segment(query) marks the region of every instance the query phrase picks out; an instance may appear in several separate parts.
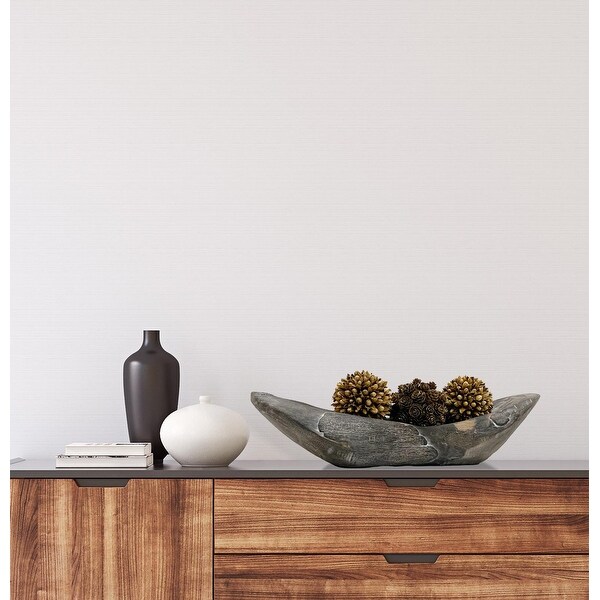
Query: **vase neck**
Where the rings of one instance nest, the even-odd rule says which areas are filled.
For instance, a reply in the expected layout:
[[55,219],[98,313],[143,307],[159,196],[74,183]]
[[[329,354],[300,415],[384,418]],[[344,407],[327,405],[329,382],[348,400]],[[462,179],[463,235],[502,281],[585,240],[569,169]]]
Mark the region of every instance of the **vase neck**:
[[156,330],[144,330],[143,335],[143,340],[142,347],[161,347],[160,340],[160,331]]

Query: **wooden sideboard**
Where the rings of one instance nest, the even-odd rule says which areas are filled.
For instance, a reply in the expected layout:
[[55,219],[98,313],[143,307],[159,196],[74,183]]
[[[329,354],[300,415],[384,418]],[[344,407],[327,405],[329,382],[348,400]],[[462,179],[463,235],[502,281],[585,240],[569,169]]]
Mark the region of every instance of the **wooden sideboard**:
[[11,466],[11,597],[15,600],[87,600],[374,599],[557,599],[582,600],[588,597],[588,475],[586,463],[549,462],[489,463],[470,467],[370,469],[338,469],[317,461],[240,461],[226,469],[190,469],[171,464],[145,470],[56,470],[49,462],[27,461]]

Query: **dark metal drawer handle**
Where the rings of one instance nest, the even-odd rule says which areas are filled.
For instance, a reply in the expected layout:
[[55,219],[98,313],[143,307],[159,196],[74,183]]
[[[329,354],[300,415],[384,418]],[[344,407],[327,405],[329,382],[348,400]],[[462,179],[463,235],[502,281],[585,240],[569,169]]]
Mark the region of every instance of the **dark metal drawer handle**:
[[122,488],[127,486],[129,479],[123,478],[76,478],[74,480],[78,487],[115,487]]
[[410,563],[427,563],[432,564],[436,562],[440,555],[437,554],[384,554],[386,561],[391,564]]
[[388,487],[435,487],[439,480],[440,479],[416,478],[386,478],[384,480]]

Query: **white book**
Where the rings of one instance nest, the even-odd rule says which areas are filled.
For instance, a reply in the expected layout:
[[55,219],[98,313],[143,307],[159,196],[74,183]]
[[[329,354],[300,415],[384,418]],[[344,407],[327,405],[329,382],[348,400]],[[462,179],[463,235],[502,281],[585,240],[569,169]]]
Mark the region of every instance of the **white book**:
[[56,468],[146,468],[153,465],[153,454],[133,456],[118,456],[90,455],[86,456],[82,455],[73,455],[59,454],[56,458]]
[[152,454],[151,443],[70,443],[65,446],[65,455],[75,455],[90,456],[94,455],[109,456],[139,456]]

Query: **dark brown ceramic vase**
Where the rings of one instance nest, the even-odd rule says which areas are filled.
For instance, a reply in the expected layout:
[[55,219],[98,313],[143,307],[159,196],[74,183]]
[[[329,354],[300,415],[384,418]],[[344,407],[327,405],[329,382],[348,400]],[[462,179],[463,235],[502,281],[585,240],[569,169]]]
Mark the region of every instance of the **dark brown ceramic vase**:
[[160,439],[160,428],[165,418],[177,409],[180,378],[180,368],[177,359],[161,347],[159,331],[145,330],[143,337],[143,343],[140,349],[125,360],[123,371],[124,393],[129,436],[131,442],[151,442],[155,463],[161,463],[167,453]]

